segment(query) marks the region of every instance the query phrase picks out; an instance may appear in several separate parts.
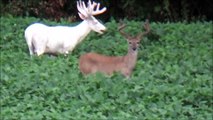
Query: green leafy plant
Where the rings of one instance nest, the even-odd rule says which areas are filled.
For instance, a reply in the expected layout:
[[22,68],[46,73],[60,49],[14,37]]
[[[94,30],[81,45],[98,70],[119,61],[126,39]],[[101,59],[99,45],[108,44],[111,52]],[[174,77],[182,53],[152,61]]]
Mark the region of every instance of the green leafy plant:
[[[78,59],[81,54],[93,51],[103,54],[110,55],[126,55],[127,43],[117,30],[118,23],[112,20],[105,25],[109,28],[105,34],[101,35],[94,33],[90,34],[71,54],[65,57],[63,55],[55,56],[44,55],[39,57],[34,56],[30,57],[24,37],[24,31],[27,26],[33,22],[38,21],[48,24],[55,25],[62,24],[66,25],[70,23],[65,21],[58,23],[45,20],[41,20],[34,18],[10,17],[1,17],[0,49],[1,51],[0,63],[1,67],[0,94],[0,116],[2,120],[21,119],[63,119],[67,120],[72,119],[116,119],[120,120],[127,119],[146,119],[150,120],[157,119],[177,119],[212,120],[212,96],[212,69],[213,65],[212,60],[212,22],[176,23],[159,23],[151,22],[151,33],[148,37],[144,37],[142,42],[136,67],[130,80],[126,80],[122,75],[116,73],[111,77],[107,77],[101,74],[94,74],[87,77],[82,76],[78,68]],[[141,21],[127,21],[128,26],[127,30],[131,35],[143,30],[137,27],[141,25]]]

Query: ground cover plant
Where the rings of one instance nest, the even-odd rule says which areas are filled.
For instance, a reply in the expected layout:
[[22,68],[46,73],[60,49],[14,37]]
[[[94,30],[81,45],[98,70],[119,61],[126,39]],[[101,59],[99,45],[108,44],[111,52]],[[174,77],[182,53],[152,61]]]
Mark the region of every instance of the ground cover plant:
[[[107,55],[124,55],[127,51],[127,44],[125,39],[118,33],[116,21],[112,20],[106,24],[108,30],[103,36],[96,33],[92,33],[70,54],[66,57],[61,55],[55,57],[47,55],[30,57],[24,37],[24,29],[33,22],[38,21],[52,25],[62,24],[65,25],[70,25],[70,23],[63,21],[59,23],[33,18],[17,18],[9,17],[1,17],[0,51],[1,51],[0,63],[1,67],[0,94],[0,116],[2,120],[6,120],[21,119],[25,120],[34,119],[61,119],[65,120],[74,119],[117,119],[115,120],[134,119],[156,120],[165,119],[179,119],[202,120],[211,120],[213,111],[212,108],[213,101],[212,84],[212,49],[213,45],[212,30],[212,22],[202,22],[186,23],[182,22],[174,23],[159,23],[151,21],[150,23],[152,30],[151,34],[142,40],[137,64],[130,81],[121,75],[116,73],[111,77],[107,77],[101,74],[91,75],[87,77],[83,77],[78,68],[78,59],[81,54],[91,51]],[[135,34],[140,31],[141,21],[126,21],[128,28],[125,30],[131,34]]]

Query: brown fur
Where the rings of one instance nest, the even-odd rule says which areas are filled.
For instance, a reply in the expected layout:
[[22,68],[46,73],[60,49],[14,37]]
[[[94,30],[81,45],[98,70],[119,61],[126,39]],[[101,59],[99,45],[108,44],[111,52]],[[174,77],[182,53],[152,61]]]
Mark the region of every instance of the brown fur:
[[89,54],[85,54],[80,57],[79,66],[80,64],[80,71],[84,74],[86,75],[92,73],[100,72],[108,75],[112,75],[114,71],[115,72],[120,72],[127,77],[130,75],[136,63],[137,55],[133,55],[131,58],[127,56],[120,56],[116,57],[110,56],[101,55],[96,53],[87,53]]
[[[80,56],[79,65],[80,71],[85,75],[93,73],[100,72],[108,75],[112,75],[115,72],[119,72],[123,74],[125,76],[129,78],[135,66],[137,59],[138,49],[141,38],[144,34],[145,33],[140,33],[140,34],[134,37],[131,37],[127,35],[123,32],[120,33],[125,36],[127,40],[128,44],[128,51],[127,55],[123,56],[107,56],[95,53],[87,53],[83,55]],[[145,28],[146,30],[146,35],[149,31],[149,24],[146,24]]]

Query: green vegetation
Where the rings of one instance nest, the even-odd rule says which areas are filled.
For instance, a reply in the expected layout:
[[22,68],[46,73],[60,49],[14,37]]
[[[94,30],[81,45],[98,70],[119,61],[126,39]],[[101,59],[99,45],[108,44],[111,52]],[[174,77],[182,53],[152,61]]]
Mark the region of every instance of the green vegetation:
[[[86,78],[79,72],[78,65],[78,59],[81,54],[92,51],[108,55],[122,55],[126,54],[127,48],[127,43],[117,30],[117,23],[112,20],[106,24],[108,30],[103,36],[93,32],[67,57],[62,55],[56,56],[50,56],[46,54],[39,57],[34,56],[30,57],[24,37],[24,29],[31,23],[40,20],[33,18],[23,18],[1,17],[1,26],[0,45],[1,57],[0,104],[1,110],[0,115],[2,120],[12,120],[19,119],[30,120],[49,119],[58,120],[83,119],[87,120],[110,119],[122,120],[127,119],[131,120],[136,119],[155,120],[170,119],[205,120],[211,120],[213,111],[212,108],[213,100],[212,85],[212,70],[213,66],[212,57],[213,40],[212,35],[212,22],[178,23],[159,23],[151,22],[152,33],[143,39],[136,67],[130,80],[126,79],[121,75],[116,73],[111,77],[107,77],[101,74],[91,75]],[[127,21],[127,33],[135,34],[143,29],[137,28],[142,24],[137,21]],[[51,25],[61,24],[68,25],[66,21],[58,23],[43,20],[42,22]]]

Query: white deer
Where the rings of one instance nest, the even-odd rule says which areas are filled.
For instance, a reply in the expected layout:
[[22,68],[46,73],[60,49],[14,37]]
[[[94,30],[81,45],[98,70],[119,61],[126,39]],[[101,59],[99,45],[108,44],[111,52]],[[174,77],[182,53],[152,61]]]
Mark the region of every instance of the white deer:
[[96,15],[101,14],[106,11],[106,7],[99,9],[100,7],[100,3],[92,2],[90,0],[88,1],[88,5],[86,7],[85,3],[80,0],[81,1],[77,1],[77,5],[78,13],[81,19],[83,20],[79,25],[71,27],[69,26],[49,26],[39,23],[35,23],[27,27],[25,31],[25,38],[29,49],[30,55],[36,54],[37,56],[41,55],[45,53],[58,54],[64,54],[66,55],[74,49],[76,45],[82,41],[92,30],[101,34],[106,30],[106,27],[97,20],[93,15]]
[[121,33],[127,40],[128,44],[128,51],[127,55],[123,56],[107,56],[95,53],[87,53],[83,55],[80,56],[79,65],[80,71],[85,75],[93,73],[99,72],[103,73],[107,75],[111,75],[115,72],[120,72],[125,76],[128,78],[129,78],[134,68],[137,61],[138,48],[140,43],[141,38],[150,31],[150,27],[148,22],[147,20],[144,26],[146,30],[146,32],[142,32],[137,35],[132,37],[133,36],[128,35],[121,30],[126,26],[122,25],[119,29]]

